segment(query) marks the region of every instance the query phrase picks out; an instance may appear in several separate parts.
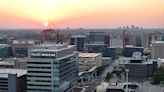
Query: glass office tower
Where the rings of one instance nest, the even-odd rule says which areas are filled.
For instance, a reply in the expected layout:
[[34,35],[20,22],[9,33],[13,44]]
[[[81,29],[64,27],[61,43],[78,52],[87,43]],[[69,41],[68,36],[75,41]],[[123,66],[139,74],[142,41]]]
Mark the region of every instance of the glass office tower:
[[29,48],[28,56],[27,69],[27,91],[30,92],[73,92],[73,89],[78,79],[78,53],[76,52],[76,48],[74,45],[58,44],[43,44],[45,45],[40,45],[34,46]]

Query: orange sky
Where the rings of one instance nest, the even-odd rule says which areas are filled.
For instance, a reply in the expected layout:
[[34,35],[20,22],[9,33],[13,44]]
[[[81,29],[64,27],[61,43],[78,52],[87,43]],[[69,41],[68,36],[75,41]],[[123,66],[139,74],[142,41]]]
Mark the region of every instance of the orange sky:
[[70,27],[77,28],[81,27],[86,28],[110,28],[129,25],[133,24],[136,25],[144,27],[159,28],[164,28],[164,0],[0,0],[0,28],[44,28],[43,24],[48,20],[49,20],[54,23],[57,27],[62,28]]

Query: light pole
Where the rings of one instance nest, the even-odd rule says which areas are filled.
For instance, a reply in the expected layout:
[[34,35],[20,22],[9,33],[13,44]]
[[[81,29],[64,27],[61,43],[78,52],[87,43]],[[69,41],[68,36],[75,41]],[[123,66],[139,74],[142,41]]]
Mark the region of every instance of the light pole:
[[128,92],[128,75],[129,69],[125,69],[126,75],[126,92]]

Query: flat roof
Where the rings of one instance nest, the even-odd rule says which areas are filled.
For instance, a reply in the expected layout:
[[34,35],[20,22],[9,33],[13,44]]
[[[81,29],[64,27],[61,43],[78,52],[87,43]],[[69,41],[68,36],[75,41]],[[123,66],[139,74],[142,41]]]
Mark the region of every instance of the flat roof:
[[32,40],[13,40],[13,44],[34,44],[34,41]]
[[10,69],[6,68],[8,69],[4,68],[0,68],[0,77],[3,78],[7,78],[8,76],[8,74],[17,74],[17,77],[23,76],[23,75],[27,74],[27,70],[23,69],[15,69],[11,68],[13,69]]
[[49,43],[45,43],[47,44],[34,45],[32,49],[31,48],[31,52],[54,52],[66,49],[68,49],[76,46],[72,45],[69,45],[65,43],[61,44]]
[[82,53],[78,56],[81,58],[93,58],[98,56],[102,54],[100,53]]
[[152,43],[164,43],[164,41],[152,41]]
[[70,37],[72,38],[85,38],[87,36],[82,35],[78,34],[80,35],[74,35]]

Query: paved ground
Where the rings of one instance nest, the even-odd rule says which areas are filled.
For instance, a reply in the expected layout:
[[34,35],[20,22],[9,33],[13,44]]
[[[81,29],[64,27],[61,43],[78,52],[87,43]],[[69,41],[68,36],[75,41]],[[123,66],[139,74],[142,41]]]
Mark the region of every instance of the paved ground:
[[164,92],[164,87],[163,87],[159,85],[153,85],[148,82],[146,83],[142,83],[140,86],[140,92]]
[[[112,64],[107,67],[106,68],[100,77],[97,77],[93,79],[93,81],[88,84],[87,84],[84,86],[81,85],[81,87],[85,88],[84,92],[94,92],[95,88],[96,90],[97,85],[99,85],[104,81],[106,80],[104,79],[106,76],[108,72],[112,72],[113,70],[113,66],[115,66],[119,64],[117,59],[116,61],[112,62]],[[80,86],[80,85],[79,84],[79,86]]]
[[115,66],[119,65],[119,61],[118,60],[114,60],[116,61],[112,61],[114,62],[107,67],[105,69],[101,76],[102,79],[104,80],[104,79],[109,71],[111,73],[113,70],[113,66]]

